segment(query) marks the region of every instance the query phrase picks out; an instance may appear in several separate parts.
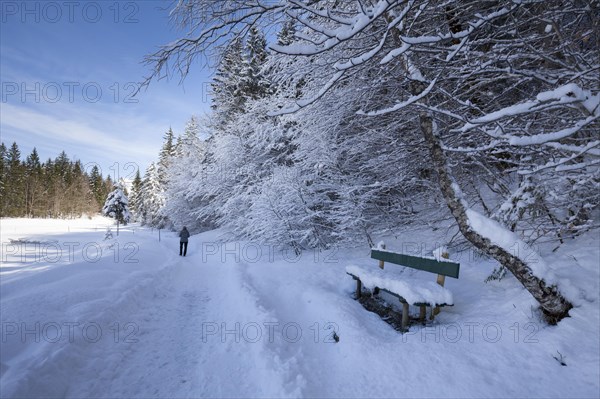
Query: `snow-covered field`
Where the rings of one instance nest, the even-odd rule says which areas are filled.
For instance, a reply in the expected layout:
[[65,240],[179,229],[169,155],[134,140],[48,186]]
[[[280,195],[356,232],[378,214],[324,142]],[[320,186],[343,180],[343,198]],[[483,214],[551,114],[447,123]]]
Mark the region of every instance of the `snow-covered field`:
[[[347,264],[373,264],[368,248],[340,249],[324,253],[306,251],[299,257],[276,248],[246,242],[218,243],[222,230],[191,236],[188,257],[179,257],[177,234],[163,231],[159,243],[157,231],[133,225],[122,228],[119,237],[105,240],[107,218],[72,220],[1,219],[2,259],[0,270],[0,304],[2,328],[0,393],[2,397],[509,397],[600,397],[600,325],[599,292],[600,238],[596,233],[565,244],[555,254],[542,247],[547,262],[561,280],[567,278],[580,291],[569,295],[577,307],[557,326],[548,326],[539,320],[534,299],[510,276],[499,282],[483,283],[495,264],[467,253],[451,254],[452,259],[461,263],[460,279],[446,279],[446,286],[453,292],[455,307],[445,308],[431,326],[414,326],[403,335],[352,299],[355,283],[344,271]],[[407,232],[405,237],[386,241],[388,249],[404,250],[423,246],[428,256],[442,238],[421,232]],[[339,343],[330,338],[335,329]]]

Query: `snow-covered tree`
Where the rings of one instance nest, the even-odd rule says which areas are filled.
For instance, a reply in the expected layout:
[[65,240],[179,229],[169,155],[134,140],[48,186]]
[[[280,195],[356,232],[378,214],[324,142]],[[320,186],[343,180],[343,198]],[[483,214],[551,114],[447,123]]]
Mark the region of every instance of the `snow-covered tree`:
[[89,183],[92,194],[96,202],[99,210],[103,205],[106,198],[106,194],[104,191],[104,182],[101,175],[100,171],[97,165],[94,165],[91,170],[89,177]]
[[159,158],[158,162],[156,166],[158,175],[159,175],[159,180],[164,192],[167,182],[167,169],[169,168],[172,158],[175,154],[174,134],[171,128],[164,135],[162,148],[159,153]]
[[200,121],[197,116],[192,116],[186,124],[183,135],[178,137],[178,146],[167,173],[169,183],[165,193],[165,203],[164,208],[160,211],[162,215],[173,223],[179,225],[184,225],[194,228],[201,228],[200,224],[196,222],[194,214],[195,208],[199,206],[200,202],[188,197],[189,190],[190,186],[196,177],[195,165],[201,164],[204,160],[204,145],[199,137],[201,129]]
[[243,41],[241,37],[230,42],[224,50],[211,85],[212,91],[212,103],[211,107],[215,110],[218,117],[215,123],[216,126],[222,126],[227,123],[230,117],[236,113],[241,112],[244,100],[240,94],[241,90],[241,85],[243,62]]
[[293,19],[289,19],[284,22],[277,36],[277,44],[281,46],[288,46],[292,44],[296,40],[295,36],[296,32],[296,25]]
[[131,192],[129,195],[129,206],[132,213],[132,220],[137,221],[141,221],[142,201],[142,179],[139,170],[137,168],[135,176],[132,182],[131,188]]
[[268,54],[266,48],[266,40],[263,34],[258,28],[253,26],[249,29],[248,38],[246,42],[245,51],[243,59],[243,66],[241,72],[241,76],[240,89],[243,96],[249,99],[256,99],[262,97],[268,93],[269,87],[269,83],[266,78],[263,69],[267,59]]
[[24,214],[26,209],[25,205],[24,186],[25,182],[24,177],[25,168],[20,159],[21,153],[17,143],[13,142],[6,152],[5,159],[5,169],[6,169],[3,187],[3,201],[2,216],[15,216]]
[[160,212],[163,207],[165,202],[164,197],[164,192],[160,180],[156,164],[152,162],[147,169],[144,176],[140,193],[141,198],[139,203],[141,220],[142,224],[161,228],[165,226],[165,221]]
[[123,187],[119,185],[111,192],[109,194],[102,209],[102,214],[116,220],[118,226],[120,224],[126,225],[130,220],[129,202]]
[[[41,210],[39,205],[41,201],[42,193],[42,183],[41,181],[43,172],[39,156],[35,147],[34,147],[31,153],[27,158],[25,162],[25,178],[26,214],[30,217],[40,216]],[[82,193],[85,198],[86,191]]]

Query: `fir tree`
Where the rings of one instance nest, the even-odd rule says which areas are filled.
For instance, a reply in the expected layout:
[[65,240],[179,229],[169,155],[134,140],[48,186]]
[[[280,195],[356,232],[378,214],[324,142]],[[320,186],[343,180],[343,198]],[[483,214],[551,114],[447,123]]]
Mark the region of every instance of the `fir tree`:
[[89,183],[92,195],[96,203],[98,210],[102,206],[106,197],[104,190],[104,183],[98,167],[97,165],[94,165],[90,173],[89,179]]
[[130,219],[130,214],[128,204],[128,199],[124,192],[123,188],[119,185],[108,195],[105,203],[102,210],[102,214],[116,220],[118,225],[122,224],[126,225]]
[[256,99],[264,96],[268,93],[269,85],[261,71],[267,59],[268,54],[266,50],[266,40],[263,34],[256,27],[252,27],[249,32],[249,36],[246,45],[242,72],[241,95],[247,98]]
[[175,146],[173,142],[174,138],[174,134],[171,128],[165,134],[162,147],[159,154],[159,159],[157,169],[158,169],[159,181],[163,189],[167,183],[166,172],[168,168],[172,158],[175,154]]
[[227,122],[232,115],[242,111],[243,100],[240,95],[243,60],[243,44],[240,38],[231,42],[225,50],[214,77],[212,84],[212,103],[211,107],[218,112],[219,117],[218,124],[223,124]]
[[198,119],[196,116],[192,116],[187,122],[185,127],[184,134],[177,139],[180,141],[180,149],[177,155],[180,158],[189,156],[189,154],[196,152],[200,144],[199,145],[200,124]]
[[140,215],[141,207],[141,199],[142,181],[139,169],[137,169],[135,176],[132,182],[131,191],[129,197],[129,201],[130,209],[133,214],[133,221],[141,221]]
[[27,158],[25,164],[25,181],[26,189],[25,193],[26,197],[26,214],[30,217],[35,217],[39,208],[38,203],[40,202],[41,192],[41,187],[42,169],[38,153],[35,147]]
[[278,45],[283,46],[288,46],[292,44],[296,40],[295,36],[296,30],[296,26],[294,20],[288,19],[283,25],[277,36],[277,41]]
[[6,166],[7,168],[5,186],[5,208],[6,216],[19,216],[24,215],[26,209],[25,205],[24,184],[24,165],[22,164],[20,159],[21,153],[16,142],[13,143],[7,153],[6,160]]
[[157,168],[155,163],[152,161],[146,172],[143,180],[141,194],[142,192],[142,198],[140,206],[142,206],[142,223],[148,225],[159,227],[164,227],[164,221],[160,214],[160,212],[164,205],[164,197],[160,182]]

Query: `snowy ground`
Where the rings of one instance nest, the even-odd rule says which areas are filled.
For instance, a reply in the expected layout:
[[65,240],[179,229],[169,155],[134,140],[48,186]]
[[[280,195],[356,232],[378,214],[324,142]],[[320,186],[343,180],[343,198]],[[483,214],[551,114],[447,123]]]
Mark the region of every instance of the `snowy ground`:
[[[5,397],[509,397],[600,397],[600,336],[599,293],[600,237],[591,235],[566,244],[546,259],[560,277],[569,277],[578,290],[572,317],[553,327],[543,324],[534,310],[535,302],[510,276],[500,282],[482,283],[495,264],[464,253],[450,255],[461,264],[460,279],[446,279],[446,285],[454,294],[455,307],[444,309],[432,326],[414,326],[403,336],[352,299],[355,283],[343,272],[346,264],[369,264],[368,248],[342,249],[326,253],[304,252],[300,258],[273,248],[245,242],[219,244],[220,231],[191,236],[188,257],[179,257],[177,235],[163,232],[159,243],[157,231],[127,225],[118,238],[105,240],[106,219],[64,221],[1,219],[2,259],[0,270],[0,304],[2,328],[0,396]],[[428,253],[440,243],[422,233],[410,232],[397,240],[387,241],[388,249],[412,250],[422,245]],[[334,328],[340,338],[338,344],[330,338]],[[554,358],[562,356],[564,367]]]

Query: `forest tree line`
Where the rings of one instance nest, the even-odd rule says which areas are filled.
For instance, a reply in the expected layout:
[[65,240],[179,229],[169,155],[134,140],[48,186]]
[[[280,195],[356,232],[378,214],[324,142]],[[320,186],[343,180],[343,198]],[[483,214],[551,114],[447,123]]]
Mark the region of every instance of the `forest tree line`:
[[99,212],[114,184],[110,176],[103,178],[98,166],[94,165],[88,172],[80,160],[71,160],[63,150],[56,158],[42,162],[35,147],[30,154],[23,158],[17,143],[13,142],[9,148],[4,143],[0,143],[0,217],[65,218],[79,217],[85,214],[91,215]]
[[[138,211],[144,223],[157,226],[185,224],[194,228],[229,226],[235,236],[287,244],[299,250],[311,247],[326,248],[338,243],[363,241],[371,245],[378,234],[392,234],[408,225],[426,225],[451,217],[438,186],[434,165],[419,127],[419,112],[369,111],[394,105],[390,98],[407,93],[394,76],[401,76],[406,63],[398,63],[393,72],[382,73],[389,66],[371,65],[360,73],[380,77],[377,81],[351,75],[321,98],[318,107],[301,108],[290,114],[268,115],[300,100],[328,81],[325,67],[322,76],[306,75],[323,56],[297,57],[270,50],[264,34],[254,25],[234,36],[227,46],[220,47],[221,57],[212,85],[212,113],[201,120],[193,116],[178,139],[170,129],[167,133],[158,160],[149,167],[140,188],[146,201]],[[532,117],[542,132],[560,131],[572,123],[577,125],[570,136],[540,144],[541,138],[535,135],[530,145],[517,135],[495,140],[479,132],[448,133],[445,148],[456,181],[461,183],[462,195],[474,207],[532,243],[540,239],[561,242],[566,238],[599,226],[592,216],[600,200],[596,111],[577,106],[563,111],[563,119],[552,118],[550,109]],[[539,62],[528,61],[540,80],[532,79],[533,71],[512,81],[501,71],[462,85],[481,113],[491,98],[502,104],[523,98],[524,90],[551,86],[541,78],[547,61],[539,57]],[[298,21],[290,18],[281,23],[274,47],[284,48],[308,43]],[[589,49],[590,40],[576,42],[577,48],[584,53]],[[591,115],[578,127],[576,113]],[[550,34],[539,39],[554,49]],[[579,23],[585,26],[592,22],[582,13]],[[524,123],[524,115],[505,126]],[[494,82],[505,80],[506,92]],[[420,82],[409,77],[406,87]],[[558,76],[555,65],[546,73]],[[575,89],[571,96],[585,95]],[[528,60],[534,56],[526,53],[522,57]],[[515,23],[521,30],[530,28]],[[200,131],[207,139],[199,140]],[[388,43],[390,53],[394,43]]]

